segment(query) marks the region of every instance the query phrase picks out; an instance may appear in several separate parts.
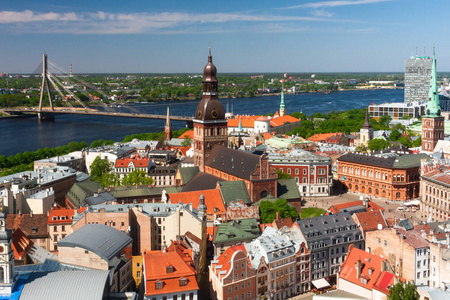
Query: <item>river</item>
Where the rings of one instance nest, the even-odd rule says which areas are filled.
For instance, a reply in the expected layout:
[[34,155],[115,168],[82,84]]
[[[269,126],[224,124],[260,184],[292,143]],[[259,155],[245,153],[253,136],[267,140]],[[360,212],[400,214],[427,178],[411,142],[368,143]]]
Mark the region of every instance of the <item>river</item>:
[[[0,131],[1,135],[0,154],[7,156],[26,151],[34,151],[40,148],[62,146],[74,141],[79,142],[84,141],[89,144],[93,141],[99,139],[122,141],[124,137],[135,133],[163,131],[165,121],[147,119],[73,115],[57,115],[54,122],[46,121],[40,121],[36,118],[6,118],[0,119]],[[386,102],[403,102],[404,90],[383,90],[368,90],[333,92],[329,94],[317,93],[285,94],[286,113],[291,113],[301,111],[307,115],[318,112],[326,113],[333,110],[346,110],[366,107],[372,103],[379,104]],[[280,96],[262,96],[264,97],[229,99],[221,99],[225,108],[237,114],[262,114],[275,113],[279,108]],[[173,102],[142,104],[134,104],[132,108],[144,113],[166,114],[167,105],[169,105],[171,115],[192,116],[199,101],[174,101]],[[185,122],[172,122],[173,129],[179,129],[185,126]],[[118,111],[129,112],[126,107],[115,109]]]

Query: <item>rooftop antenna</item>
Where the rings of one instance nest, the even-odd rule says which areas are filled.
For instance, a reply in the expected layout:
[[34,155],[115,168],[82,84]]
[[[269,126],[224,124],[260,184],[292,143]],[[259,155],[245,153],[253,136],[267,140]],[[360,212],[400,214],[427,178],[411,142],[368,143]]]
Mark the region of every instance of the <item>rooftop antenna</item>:
[[418,47],[416,45],[416,56],[418,56]]

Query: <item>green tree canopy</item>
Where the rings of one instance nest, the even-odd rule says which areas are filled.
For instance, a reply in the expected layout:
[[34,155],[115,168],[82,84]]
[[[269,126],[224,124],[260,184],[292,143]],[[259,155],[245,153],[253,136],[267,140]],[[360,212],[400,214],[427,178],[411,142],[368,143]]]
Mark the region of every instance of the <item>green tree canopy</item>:
[[392,141],[397,141],[399,139],[402,134],[402,133],[397,130],[392,130],[391,135],[390,133],[389,140]]
[[291,175],[287,173],[284,173],[280,170],[278,170],[276,171],[278,175],[278,179],[292,179],[292,176]]
[[280,214],[280,218],[286,218],[290,217],[293,221],[299,216],[297,210],[293,207],[288,204],[287,200],[283,199],[279,199],[274,202],[266,201],[261,201],[260,206],[259,204],[261,221],[263,223],[271,223],[276,217],[276,213],[279,212]]
[[380,138],[378,138],[371,140],[368,144],[368,148],[373,151],[386,149],[387,148],[391,145],[388,141],[385,140]]
[[108,173],[112,170],[112,168],[109,161],[106,157],[104,159],[100,159],[100,157],[96,157],[91,165],[91,170],[90,174],[92,179],[100,182],[103,174]]
[[389,300],[417,300],[420,298],[418,293],[417,290],[417,286],[415,285],[411,282],[404,283],[400,281],[399,282],[392,286],[390,290],[389,291],[390,293],[388,297]]
[[125,186],[126,185],[149,185],[153,184],[153,179],[150,177],[145,176],[147,175],[145,171],[141,170],[136,170],[126,175],[122,180],[121,184]]

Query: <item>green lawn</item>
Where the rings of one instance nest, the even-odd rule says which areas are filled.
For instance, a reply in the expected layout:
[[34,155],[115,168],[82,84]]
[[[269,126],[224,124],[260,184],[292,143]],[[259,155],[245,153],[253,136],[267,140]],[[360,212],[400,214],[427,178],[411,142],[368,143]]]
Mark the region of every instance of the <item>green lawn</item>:
[[324,214],[327,212],[323,209],[319,208],[302,208],[301,211],[301,219],[304,219],[316,217],[321,216],[319,215]]

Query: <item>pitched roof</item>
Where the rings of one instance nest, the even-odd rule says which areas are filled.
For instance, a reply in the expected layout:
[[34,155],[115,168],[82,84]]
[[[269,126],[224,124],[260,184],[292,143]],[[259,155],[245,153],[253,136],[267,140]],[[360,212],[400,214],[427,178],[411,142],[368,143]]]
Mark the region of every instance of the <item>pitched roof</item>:
[[350,162],[359,164],[370,165],[379,167],[392,168],[402,169],[407,168],[419,167],[422,159],[430,160],[429,156],[423,153],[419,154],[409,154],[398,156],[393,154],[393,153],[385,155],[367,155],[355,153],[347,153],[338,158],[339,162],[340,161]]
[[[221,279],[226,276],[234,264],[230,262],[232,262],[232,260],[235,256],[234,254],[238,252],[239,251],[243,251],[247,256],[247,252],[244,245],[240,244],[241,245],[235,245],[230,247],[223,252],[216,260],[211,263],[211,269],[219,279]],[[251,267],[251,263],[247,258],[247,263],[249,267]]]
[[254,121],[260,117],[261,116],[249,116],[243,115],[245,116],[236,116],[236,118],[232,119],[228,119],[228,127],[236,127],[236,129],[239,125],[240,120],[241,122],[241,126],[244,128],[254,128]]
[[148,157],[143,157],[142,159],[139,155],[137,153],[135,157],[128,157],[120,158],[116,159],[115,163],[115,167],[119,167],[126,168],[131,164],[129,163],[133,163],[134,167],[137,168],[146,168],[148,165],[149,161]]
[[96,254],[106,260],[107,262],[132,242],[132,238],[127,235],[127,234],[112,227],[100,224],[87,224],[70,234],[58,242],[58,247],[78,247],[83,248]]
[[289,115],[285,115],[283,116],[275,117],[270,120],[270,123],[272,127],[275,127],[283,125],[286,123],[293,123],[298,122],[301,120]]
[[241,181],[223,181],[219,182],[219,189],[223,199],[225,205],[229,205],[232,202],[241,202],[247,204],[251,203],[250,197],[245,183],[242,179]]
[[214,238],[213,244],[236,241],[250,240],[257,237],[261,234],[260,228],[257,223],[257,219],[242,219],[240,220],[236,220],[226,223],[221,223],[218,227],[217,231]]
[[179,136],[180,139],[189,138],[193,139],[194,137],[194,132],[193,130],[189,130],[183,133],[183,134]]
[[251,174],[255,171],[256,167],[260,160],[260,156],[255,154],[250,153],[221,146],[216,145],[214,147],[205,163],[205,165],[224,172],[242,179],[250,180]]
[[301,197],[299,190],[295,181],[292,177],[291,179],[286,179],[278,180],[277,187],[277,198],[282,199],[290,200],[293,199],[300,199]]
[[35,243],[28,238],[26,236],[20,228],[18,228],[12,233],[11,237],[14,254],[16,260],[21,260],[33,246],[34,244]]
[[47,221],[47,214],[32,214],[34,215],[26,214],[22,214],[21,216],[17,214],[7,214],[7,229],[11,229],[16,230],[14,229],[20,228],[27,237],[32,239],[35,238],[48,238]]
[[405,237],[405,241],[414,248],[423,248],[428,247],[430,243],[424,238],[422,236],[418,231],[412,230],[406,230],[402,228],[395,228],[396,231],[397,229],[397,234],[403,235]]
[[335,133],[324,133],[320,134],[316,134],[306,139],[313,142],[319,142],[324,141],[329,138],[337,134]]
[[349,202],[333,205],[327,210],[330,212],[334,214],[341,212],[347,212],[352,213],[356,212],[369,211],[374,211],[379,210],[383,211],[386,210],[372,201],[368,201],[368,206],[367,210],[364,206],[364,202],[360,200]]
[[[144,254],[144,258],[145,286],[145,294],[146,296],[181,292],[188,291],[198,290],[199,288],[195,277],[196,273],[193,268],[184,261],[177,251],[161,252],[163,251],[152,251]],[[156,289],[156,282],[162,282],[162,289]],[[173,266],[173,272],[167,274],[167,267]],[[180,285],[180,279],[187,279],[186,285]]]
[[[72,224],[72,218],[74,214],[75,209],[61,208],[57,208],[49,211],[47,223],[51,225],[52,224]],[[86,207],[82,207],[76,211],[79,213],[81,213],[87,209]]]
[[255,206],[249,206],[242,204],[238,202],[230,202],[227,208],[227,220],[237,220],[241,219],[254,218],[258,220],[260,219],[259,212],[259,207]]
[[185,185],[182,188],[182,192],[197,191],[201,190],[216,189],[217,185],[217,182],[225,180],[212,175],[211,174],[199,172]]
[[168,194],[168,200],[169,198],[173,204],[181,202],[184,204],[188,204],[192,203],[194,208],[197,209],[200,202],[199,198],[203,194],[205,198],[205,203],[207,207],[207,214],[213,215],[216,212],[221,212],[225,213],[226,211],[219,189],[211,189],[209,190],[192,191],[186,192],[172,193]]
[[178,171],[180,175],[182,183],[183,184],[185,185],[186,184],[199,172],[199,167],[197,166],[193,167],[187,167],[179,168]]
[[354,214],[354,216],[359,224],[361,229],[364,233],[364,236],[367,231],[368,231],[386,228],[388,227],[388,225],[383,215],[382,211],[378,210],[374,210],[376,211],[363,212]]
[[399,281],[401,281],[405,282],[405,279],[402,278],[393,274],[392,273],[387,271],[383,271],[379,277],[377,282],[373,285],[373,289],[375,289],[387,295],[389,295],[389,290],[395,283],[395,278],[399,279]]
[[102,189],[100,183],[96,181],[86,180],[86,181],[74,183],[70,190],[67,192],[66,196],[75,207],[79,207],[86,197],[95,193],[100,189]]
[[71,300],[82,299],[91,300],[104,298],[105,286],[109,276],[109,271],[91,270],[85,271],[69,271],[45,272],[33,272],[29,277],[20,294],[20,299],[28,300],[29,299],[35,300],[46,299],[62,299]]
[[[366,289],[371,290],[378,280],[382,272],[382,264],[388,264],[387,260],[378,256],[364,251],[359,249],[353,245],[350,245],[350,249],[345,260],[341,266],[339,274],[339,278],[350,282]],[[360,261],[361,266],[361,270],[360,277],[357,277],[357,271],[356,267],[357,261]]]
[[289,227],[290,228],[293,224],[294,223],[290,217],[287,218],[277,219],[276,218],[273,222],[274,226],[275,224],[276,229],[280,229],[285,226]]
[[129,187],[123,186],[125,187],[116,187],[112,188],[110,192],[115,198],[119,200],[123,198],[140,197],[161,196],[164,189],[168,193],[173,193],[181,191],[182,187],[174,187],[170,186],[166,187],[159,187],[139,186],[138,188],[134,187]]

